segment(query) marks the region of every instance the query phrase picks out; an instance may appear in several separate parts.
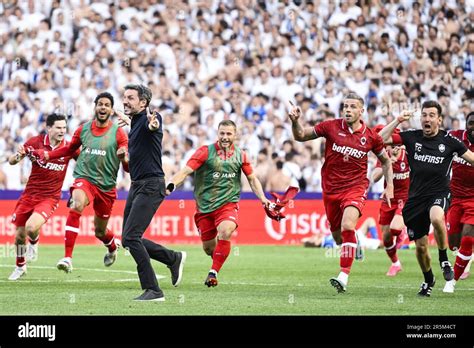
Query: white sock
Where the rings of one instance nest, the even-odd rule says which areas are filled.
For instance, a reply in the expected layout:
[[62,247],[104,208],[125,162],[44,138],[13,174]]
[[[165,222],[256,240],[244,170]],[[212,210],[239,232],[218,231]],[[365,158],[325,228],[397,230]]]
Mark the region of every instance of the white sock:
[[401,266],[401,264],[399,260],[395,261],[397,262],[392,263],[393,266]]
[[345,284],[347,285],[348,281],[349,274],[348,276],[348,274],[344,272],[340,272],[337,278],[339,280]]

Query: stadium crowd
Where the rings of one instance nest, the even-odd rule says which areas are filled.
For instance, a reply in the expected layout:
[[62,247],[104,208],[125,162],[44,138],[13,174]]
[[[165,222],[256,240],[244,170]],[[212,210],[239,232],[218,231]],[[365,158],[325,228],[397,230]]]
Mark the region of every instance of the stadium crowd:
[[[338,117],[343,95],[353,89],[366,100],[365,122],[371,126],[388,123],[404,108],[416,109],[425,99],[437,99],[443,108],[445,130],[463,128],[466,114],[473,110],[474,90],[474,0],[436,0],[344,1],[321,0],[307,1],[245,1],[159,1],[21,0],[0,3],[0,178],[0,189],[23,190],[31,165],[30,161],[23,161],[21,166],[8,166],[7,158],[30,137],[45,131],[45,120],[48,113],[57,112],[67,114],[69,136],[80,124],[92,118],[94,97],[102,91],[109,91],[115,98],[118,109],[123,109],[120,100],[126,83],[144,83],[153,90],[152,108],[160,110],[164,120],[164,168],[168,178],[176,172],[199,146],[215,141],[217,124],[224,119],[234,120],[240,129],[240,146],[249,153],[264,189],[276,171],[307,191],[320,192],[324,145],[322,137],[310,143],[298,143],[293,140],[288,119],[289,100],[296,101],[303,109],[305,121],[312,124]],[[129,177],[121,172],[119,188],[128,189]],[[71,186],[73,163],[71,163],[63,188]],[[372,185],[373,192],[383,192],[383,182]],[[376,161],[375,155],[370,161],[369,178]],[[189,178],[183,189],[192,189]]]

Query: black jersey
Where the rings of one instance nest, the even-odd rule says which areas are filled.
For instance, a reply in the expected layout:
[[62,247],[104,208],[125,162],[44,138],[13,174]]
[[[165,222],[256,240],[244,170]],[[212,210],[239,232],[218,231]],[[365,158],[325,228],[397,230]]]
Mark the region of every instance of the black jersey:
[[467,150],[466,146],[460,141],[441,129],[435,137],[425,137],[422,130],[410,130],[399,133],[407,152],[410,169],[410,181],[409,198],[419,197],[420,198],[426,197],[449,191],[450,172],[453,159],[455,155],[462,156]]

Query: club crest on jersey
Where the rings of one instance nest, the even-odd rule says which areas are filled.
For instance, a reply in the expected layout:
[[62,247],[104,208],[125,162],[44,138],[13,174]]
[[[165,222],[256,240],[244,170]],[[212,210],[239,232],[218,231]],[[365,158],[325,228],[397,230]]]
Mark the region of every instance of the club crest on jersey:
[[438,147],[440,152],[443,153],[445,150],[445,145],[444,144],[440,144]]
[[366,137],[361,137],[360,141],[361,145],[365,145],[367,141]]
[[404,162],[403,161],[400,165],[401,170],[405,170],[406,166]]
[[418,143],[415,143],[415,151],[417,152],[421,152],[422,148],[422,144]]

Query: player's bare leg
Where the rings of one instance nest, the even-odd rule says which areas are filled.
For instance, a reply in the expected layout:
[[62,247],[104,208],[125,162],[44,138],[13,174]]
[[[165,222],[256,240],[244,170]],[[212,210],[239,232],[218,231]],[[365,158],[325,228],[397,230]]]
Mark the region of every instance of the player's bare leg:
[[[341,225],[340,238],[341,242],[340,265],[341,270],[337,278],[331,278],[330,281],[331,285],[336,288],[339,293],[345,292],[346,290],[349,275],[352,264],[355,257],[357,246],[357,242],[355,228],[360,215],[359,210],[353,206],[349,206],[344,209]],[[336,240],[337,233],[333,233],[334,240]]]
[[218,285],[217,274],[220,270],[227,258],[230,253],[231,248],[231,244],[230,240],[233,233],[237,227],[236,223],[232,221],[223,221],[218,225],[217,229],[218,233],[217,238],[217,244],[213,252],[212,257],[213,261],[212,266],[205,281],[205,285],[209,287],[213,287]]
[[217,245],[217,237],[215,238],[207,241],[203,241],[202,244],[202,245],[204,252],[212,258],[212,256]]
[[416,256],[421,269],[424,275],[424,281],[421,285],[418,295],[423,296],[429,297],[431,295],[432,289],[435,284],[435,278],[432,272],[431,265],[431,258],[428,247],[428,238],[426,235],[421,238],[415,241],[416,247]]
[[115,238],[114,233],[106,227],[109,219],[102,219],[95,215],[94,217],[95,235],[98,239],[102,241],[104,245],[108,248],[108,252],[104,255],[104,265],[109,268],[115,261],[117,257],[118,252],[117,251],[119,246],[121,245],[119,240]]
[[83,211],[85,207],[89,205],[89,200],[85,191],[75,188],[72,192],[72,198],[70,202],[70,209],[66,223],[65,232],[65,257],[58,261],[57,268],[66,272],[66,273],[70,273],[73,269],[72,264],[72,255],[75,244],[75,241],[79,232],[80,220]]
[[26,231],[24,227],[17,227],[16,232],[15,238],[16,260],[16,266],[14,270],[11,274],[8,279],[13,281],[17,280],[23,276],[27,273],[26,266],[26,258],[25,260],[26,252]]
[[430,220],[434,228],[434,236],[436,241],[438,245],[439,256],[439,260],[440,266],[443,272],[443,275],[446,281],[451,281],[454,277],[454,273],[451,265],[448,259],[447,254],[447,250],[448,246],[447,241],[447,233],[445,221],[445,217],[444,210],[439,206],[432,206],[430,210]]
[[41,214],[34,212],[27,221],[25,225],[25,231],[29,242],[27,247],[26,258],[27,262],[37,261],[38,257],[38,249],[39,233],[42,226],[46,221],[44,217]]
[[468,224],[464,224],[463,226],[461,242],[460,248],[456,257],[454,269],[454,279],[447,282],[442,292],[449,293],[453,293],[455,286],[456,282],[460,279],[472,258],[472,251],[474,244],[474,225]]

